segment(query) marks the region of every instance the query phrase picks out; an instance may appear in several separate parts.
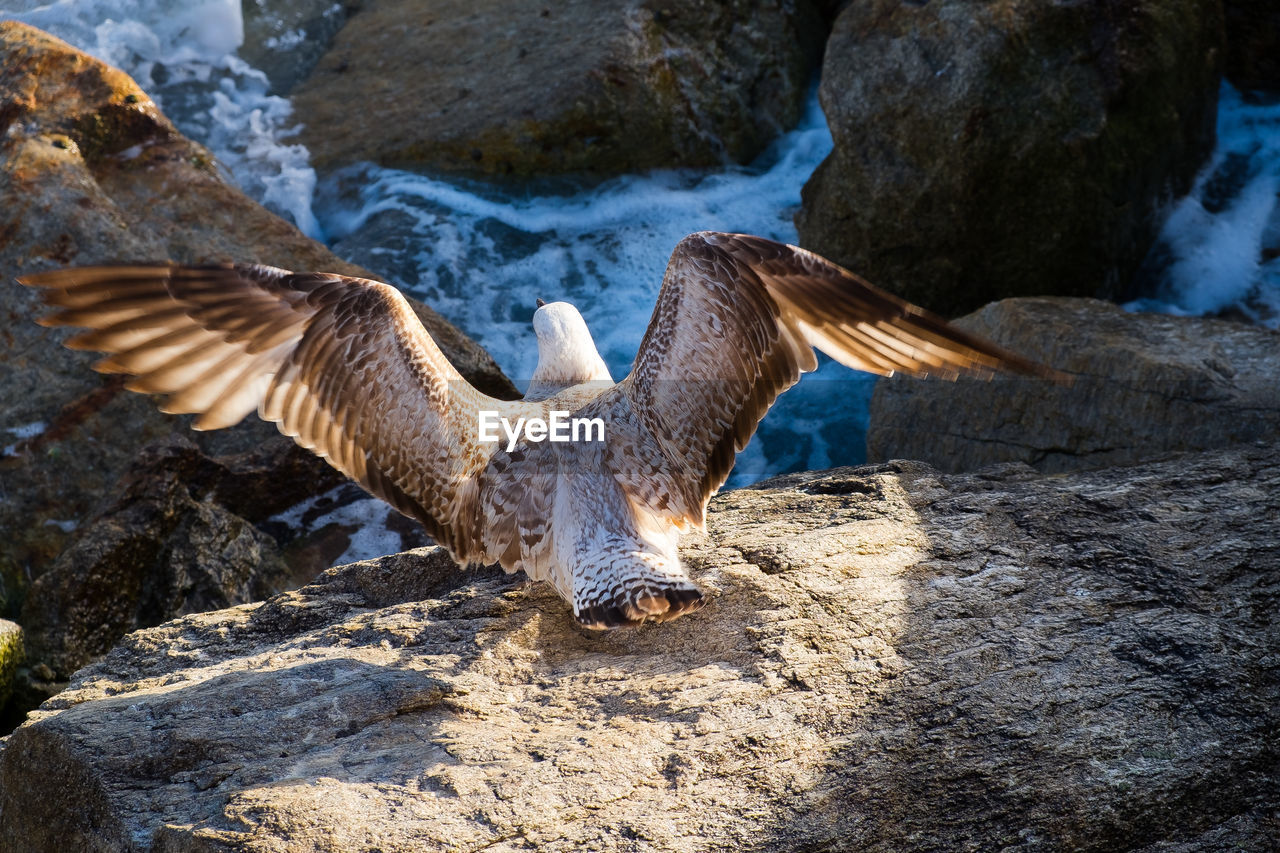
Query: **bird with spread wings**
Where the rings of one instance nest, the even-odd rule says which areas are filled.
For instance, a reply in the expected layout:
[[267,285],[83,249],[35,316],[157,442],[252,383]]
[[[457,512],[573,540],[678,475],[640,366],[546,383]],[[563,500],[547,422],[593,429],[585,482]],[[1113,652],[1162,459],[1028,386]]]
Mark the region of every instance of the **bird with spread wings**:
[[[706,506],[777,396],[817,366],[814,346],[848,367],[887,376],[895,373],[951,378],[1008,372],[1061,380],[1063,375],[968,333],[804,249],[748,235],[700,231],[676,245],[631,374],[614,383],[578,310],[564,302],[542,305],[533,316],[540,357],[524,400],[502,401],[475,390],[448,362],[398,290],[384,283],[333,274],[292,272],[267,266],[142,264],[77,268],[27,275],[20,282],[39,289],[55,312],[40,320],[44,325],[85,327],[66,346],[106,352],[96,370],[131,375],[130,390],[165,395],[164,412],[197,414],[195,429],[227,428],[255,411],[376,496],[415,520],[461,564],[492,563],[554,584],[581,624],[595,630],[671,619],[701,607],[705,598],[681,565],[676,547],[680,533],[704,526]],[[602,441],[497,443],[480,440],[479,412],[493,412],[513,423],[559,411],[604,422]]]

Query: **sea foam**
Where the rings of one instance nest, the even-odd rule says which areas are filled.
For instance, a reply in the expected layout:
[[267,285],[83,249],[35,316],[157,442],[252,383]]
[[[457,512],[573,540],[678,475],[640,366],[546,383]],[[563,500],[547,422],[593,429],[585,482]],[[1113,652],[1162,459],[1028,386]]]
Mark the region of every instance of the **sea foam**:
[[1155,247],[1145,263],[1144,276],[1149,295],[1125,305],[1132,310],[1194,315],[1234,314],[1273,328],[1280,328],[1280,207],[1276,204],[1280,185],[1280,103],[1248,100],[1226,83],[1221,93],[1217,127],[1218,142],[1212,157],[1199,174],[1190,193],[1174,203]]

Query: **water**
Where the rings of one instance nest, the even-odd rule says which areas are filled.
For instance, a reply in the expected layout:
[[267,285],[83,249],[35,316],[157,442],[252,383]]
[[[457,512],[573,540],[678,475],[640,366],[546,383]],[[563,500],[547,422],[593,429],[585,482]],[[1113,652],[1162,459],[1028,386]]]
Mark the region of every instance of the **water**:
[[0,427],[0,432],[14,439],[14,443],[7,445],[0,449],[0,458],[18,455],[20,445],[23,443],[44,433],[48,426],[46,422],[33,422],[27,424],[10,427]]
[[1208,164],[1202,169],[1190,193],[1175,203],[1164,225],[1158,243],[1148,257],[1141,277],[1150,295],[1126,304],[1129,309],[1188,315],[1222,315],[1239,317],[1273,328],[1280,328],[1280,204],[1280,100],[1249,100],[1225,83],[1220,98],[1217,146]]
[[272,517],[267,521],[286,525],[295,535],[306,536],[336,524],[351,531],[345,551],[334,559],[333,565],[342,565],[402,551],[406,549],[403,537],[393,529],[391,515],[398,513],[388,503],[367,496],[352,482],[335,487],[324,494],[316,495]]
[[[583,312],[615,377],[626,375],[649,318],[669,254],[683,235],[705,229],[749,232],[790,242],[797,241],[792,219],[803,183],[832,146],[815,94],[799,127],[777,142],[753,167],[708,171],[671,171],[617,179],[589,189],[566,188],[515,195],[484,186],[438,181],[413,173],[367,166],[336,174],[319,187],[301,146],[291,143],[292,119],[288,100],[270,94],[270,80],[235,55],[245,40],[239,0],[127,2],[123,0],[62,0],[48,4],[19,0],[8,5],[11,15],[48,30],[132,74],[185,133],[209,146],[246,191],[314,236],[326,238],[341,255],[362,264],[428,302],[486,347],[510,377],[528,379],[537,356],[530,322],[536,298],[572,301]],[[871,379],[824,361],[823,367],[782,398],[740,459],[729,485],[742,485],[780,472],[862,462]],[[271,16],[271,4],[258,1],[256,13]]]

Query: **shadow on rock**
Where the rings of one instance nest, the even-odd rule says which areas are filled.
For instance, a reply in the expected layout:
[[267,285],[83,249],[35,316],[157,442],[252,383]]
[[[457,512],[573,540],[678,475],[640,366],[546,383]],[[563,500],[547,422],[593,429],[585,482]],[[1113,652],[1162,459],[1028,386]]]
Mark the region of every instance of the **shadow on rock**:
[[[905,579],[907,619],[893,650],[896,676],[880,695],[874,712],[857,724],[841,725],[843,742],[830,742],[825,774],[811,789],[777,843],[791,849],[934,849],[1169,850],[1265,849],[1275,836],[1280,678],[1272,652],[1277,639],[1274,614],[1280,595],[1280,561],[1265,519],[1274,515],[1276,466],[1273,447],[1263,446],[1071,477],[1028,477],[1029,469],[1013,464],[972,477],[939,477],[944,492],[919,509],[932,551]],[[926,496],[919,480],[908,489],[916,500]]]

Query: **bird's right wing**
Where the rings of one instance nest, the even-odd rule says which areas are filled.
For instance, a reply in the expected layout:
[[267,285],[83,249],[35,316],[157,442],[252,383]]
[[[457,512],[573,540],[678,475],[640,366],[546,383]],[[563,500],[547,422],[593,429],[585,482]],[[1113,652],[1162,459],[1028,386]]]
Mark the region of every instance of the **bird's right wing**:
[[702,231],[684,238],[672,254],[652,318],[630,374],[621,384],[633,408],[666,458],[658,473],[665,478],[659,491],[648,486],[652,478],[641,465],[626,459],[618,460],[619,475],[631,493],[678,524],[701,524],[707,499],[724,483],[735,460],[778,395],[817,365],[813,346],[849,367],[888,376],[894,373],[955,379],[960,376],[990,377],[1000,371],[1065,381],[1070,378],[956,327],[936,315],[873,286],[852,273],[804,249],[749,235]]
[[66,269],[24,276],[20,283],[42,289],[45,302],[59,310],[41,319],[43,325],[88,327],[66,343],[69,347],[109,353],[95,368],[103,372],[132,374],[128,389],[168,395],[161,409],[173,413],[198,413],[197,430],[232,426],[253,410],[379,497],[422,523],[430,535],[464,561],[472,558],[477,540],[476,475],[487,462],[493,446],[478,443],[476,410],[502,405],[473,388],[448,362],[396,288],[369,280],[324,273],[295,273],[267,266],[226,264],[210,266],[140,265]]

